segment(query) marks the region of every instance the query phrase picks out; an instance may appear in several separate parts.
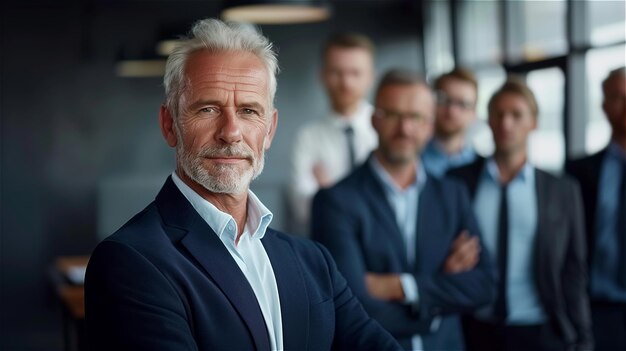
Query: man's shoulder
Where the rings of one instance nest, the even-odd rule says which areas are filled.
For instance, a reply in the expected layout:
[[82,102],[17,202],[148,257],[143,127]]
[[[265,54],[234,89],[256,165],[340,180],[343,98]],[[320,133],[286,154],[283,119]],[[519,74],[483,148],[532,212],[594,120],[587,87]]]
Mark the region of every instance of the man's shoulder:
[[143,210],[135,215],[110,236],[104,239],[105,242],[114,242],[128,246],[140,251],[145,247],[154,247],[159,242],[158,237],[163,237],[164,233],[162,222],[156,205],[153,201]]
[[441,177],[429,176],[422,190],[422,194],[430,194],[434,196],[428,201],[435,202],[456,202],[459,196],[467,193],[467,186],[462,180],[456,177],[447,174]]
[[537,178],[541,181],[545,183],[545,186],[550,189],[560,190],[563,193],[571,193],[575,190],[572,188],[578,187],[578,183],[574,177],[568,174],[557,174],[537,168],[535,168]]
[[365,184],[373,178],[373,174],[366,161],[366,163],[347,175],[332,186],[328,188],[322,189],[319,192],[327,196],[336,196],[350,201],[350,195],[360,196],[363,192]]
[[607,151],[607,147],[603,149],[590,155],[584,156],[579,157],[568,160],[565,165],[565,168],[568,173],[575,173],[580,170],[584,169],[588,167],[598,167]]
[[471,175],[474,175],[480,173],[484,167],[486,160],[486,158],[477,155],[475,160],[467,164],[460,166],[452,168],[447,171],[447,175],[453,178],[465,178]]

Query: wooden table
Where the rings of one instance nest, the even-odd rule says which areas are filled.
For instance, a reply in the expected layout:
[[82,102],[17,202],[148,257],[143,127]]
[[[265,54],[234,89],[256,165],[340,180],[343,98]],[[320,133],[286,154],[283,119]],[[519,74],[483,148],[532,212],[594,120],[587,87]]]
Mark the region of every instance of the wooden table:
[[63,312],[63,322],[65,350],[69,351],[74,350],[85,350],[84,323],[85,314],[84,301],[84,287],[82,282],[75,282],[70,279],[70,273],[73,269],[86,267],[89,257],[87,256],[63,256],[57,258],[54,263],[51,273],[52,281],[54,285],[55,293],[61,304]]

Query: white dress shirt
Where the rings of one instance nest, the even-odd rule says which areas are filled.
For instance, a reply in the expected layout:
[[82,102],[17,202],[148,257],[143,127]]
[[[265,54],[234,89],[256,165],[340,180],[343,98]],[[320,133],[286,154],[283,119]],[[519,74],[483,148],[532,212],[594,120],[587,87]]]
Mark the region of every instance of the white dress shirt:
[[245,227],[238,244],[234,243],[238,232],[237,224],[231,215],[221,211],[199,195],[182,181],[174,172],[171,177],[178,188],[198,213],[218,236],[225,246],[247,279],[255,294],[265,321],[269,335],[271,350],[283,350],[282,320],[279,295],[274,272],[269,258],[261,241],[272,219],[273,215],[250,190],[248,191],[247,216]]
[[332,184],[347,176],[351,170],[350,158],[347,139],[344,130],[347,126],[352,126],[354,133],[354,147],[356,164],[361,164],[377,146],[378,142],[377,135],[371,124],[371,119],[373,112],[373,106],[363,100],[356,112],[351,117],[341,116],[334,112],[324,118],[312,122],[304,126],[296,136],[293,148],[292,159],[292,167],[290,183],[290,197],[294,218],[296,225],[295,231],[301,234],[308,234],[310,211],[312,198],[319,189],[317,181],[312,170],[317,163],[322,166]]

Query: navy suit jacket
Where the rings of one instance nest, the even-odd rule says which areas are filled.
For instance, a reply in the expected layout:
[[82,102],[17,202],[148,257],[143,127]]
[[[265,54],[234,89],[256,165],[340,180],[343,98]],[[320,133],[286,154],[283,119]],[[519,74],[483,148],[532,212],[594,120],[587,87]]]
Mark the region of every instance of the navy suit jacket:
[[[251,286],[222,242],[168,178],[157,199],[114,234],[98,245],[90,259],[85,282],[87,342],[93,350],[207,350],[270,350],[270,344],[265,322]],[[262,242],[271,262],[276,278],[280,299],[285,350],[397,350],[401,348],[385,330],[367,315],[348,287],[327,251],[310,241],[291,237],[268,228]]]
[[[411,335],[421,334],[425,350],[458,350],[464,348],[459,321],[456,314],[471,311],[492,301],[495,293],[493,270],[483,249],[477,267],[470,271],[458,274],[447,274],[443,272],[443,264],[449,253],[453,240],[463,229],[468,229],[472,235],[479,235],[478,227],[471,209],[467,192],[461,184],[446,179],[440,180],[430,176],[420,194],[417,235],[416,265],[408,265],[404,240],[380,182],[367,162],[333,188],[319,191],[313,201],[312,228],[313,238],[325,245],[334,257],[341,272],[370,315],[377,320],[408,350],[411,346]],[[412,273],[418,285],[419,301],[415,305],[383,301],[372,297],[368,294],[364,279],[367,272],[382,273]],[[438,331],[431,334],[431,323],[436,316],[444,316]]]

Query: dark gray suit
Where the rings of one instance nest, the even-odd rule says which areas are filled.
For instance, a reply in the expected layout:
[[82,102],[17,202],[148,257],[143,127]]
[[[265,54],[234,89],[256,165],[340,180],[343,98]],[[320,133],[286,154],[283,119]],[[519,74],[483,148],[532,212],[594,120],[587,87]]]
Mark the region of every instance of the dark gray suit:
[[[540,170],[535,170],[538,214],[538,225],[534,253],[534,273],[535,281],[542,305],[552,324],[556,326],[565,343],[577,349],[589,349],[592,344],[592,339],[589,304],[587,292],[587,277],[586,248],[583,211],[580,192],[578,184],[569,177],[557,177]],[[452,170],[448,173],[464,181],[468,187],[472,198],[475,196],[481,175],[484,169],[485,159],[481,158],[472,164]]]

